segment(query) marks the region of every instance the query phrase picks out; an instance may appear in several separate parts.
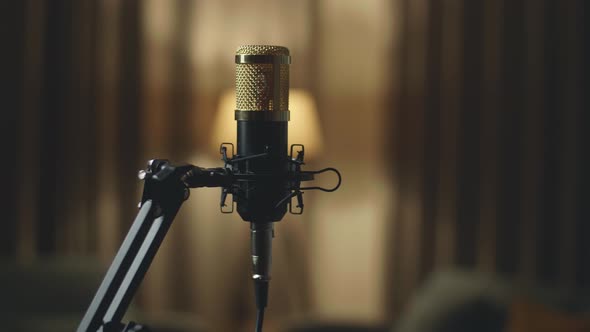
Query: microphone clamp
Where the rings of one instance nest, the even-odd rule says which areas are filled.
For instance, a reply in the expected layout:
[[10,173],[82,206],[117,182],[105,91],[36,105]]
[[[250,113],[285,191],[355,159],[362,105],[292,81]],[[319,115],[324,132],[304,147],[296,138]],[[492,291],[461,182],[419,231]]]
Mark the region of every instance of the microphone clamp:
[[[285,190],[290,193],[279,200],[275,207],[278,208],[285,204],[288,204],[290,214],[301,215],[304,210],[303,195],[305,190],[318,190],[326,192],[333,192],[339,188],[342,180],[340,172],[334,168],[325,168],[318,171],[303,171],[305,151],[304,145],[300,144],[293,144],[290,148],[290,154],[284,161],[286,165],[287,172],[261,173],[243,172],[239,169],[238,164],[245,161],[268,158],[270,155],[269,151],[263,153],[246,156],[238,156],[234,155],[234,147],[233,143],[222,143],[220,146],[220,153],[225,164],[223,168],[232,179],[222,186],[220,205],[220,209],[222,213],[233,213],[234,209],[235,197],[241,194],[240,182],[249,182],[253,184],[257,182],[282,181],[286,186]],[[336,185],[331,188],[326,188],[314,186],[310,187],[302,187],[300,183],[314,180],[316,174],[326,173],[324,172],[332,172],[336,174],[338,180]],[[228,194],[232,194],[231,208],[227,209],[226,203]],[[231,147],[231,157],[228,157],[228,147]],[[295,196],[297,202],[294,207],[292,200]]]

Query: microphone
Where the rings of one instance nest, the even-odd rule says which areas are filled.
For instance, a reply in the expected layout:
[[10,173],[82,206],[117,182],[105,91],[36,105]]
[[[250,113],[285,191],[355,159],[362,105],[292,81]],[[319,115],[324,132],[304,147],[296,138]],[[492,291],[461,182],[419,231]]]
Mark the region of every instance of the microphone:
[[[187,188],[214,187],[222,187],[220,206],[223,213],[233,213],[234,201],[238,213],[243,220],[250,223],[252,276],[257,310],[256,331],[261,331],[264,312],[268,302],[268,290],[271,277],[272,253],[272,241],[274,237],[274,223],[280,221],[288,211],[294,214],[303,214],[303,194],[304,190],[320,190],[326,192],[333,192],[339,188],[341,181],[340,173],[335,168],[327,168],[317,171],[303,171],[301,168],[304,163],[304,146],[300,144],[293,144],[288,152],[288,122],[290,118],[289,103],[289,66],[292,61],[287,47],[266,45],[246,45],[238,48],[235,55],[236,71],[236,102],[235,119],[237,123],[237,154],[233,155],[233,143],[222,143],[220,150],[225,166],[216,168],[202,168],[194,165],[176,166],[164,162],[159,172],[154,178],[158,179],[159,174],[181,173],[180,180]],[[314,186],[302,187],[301,182],[314,180],[314,175],[333,171],[338,177],[338,184],[332,188],[325,188]],[[228,193],[232,195],[231,211],[224,209]],[[231,158],[227,151],[227,145],[232,147]],[[293,197],[297,197],[295,206],[291,201]],[[295,156],[296,147],[300,148]]]
[[[272,241],[274,234],[273,223],[281,220],[287,211],[286,197],[290,196],[291,191],[288,180],[289,165],[287,151],[287,145],[289,113],[288,105],[290,53],[286,47],[265,45],[246,45],[238,48],[235,55],[236,71],[236,105],[235,118],[237,122],[237,158],[245,158],[242,162],[236,164],[239,173],[265,175],[268,180],[260,179],[256,181],[244,181],[239,184],[239,193],[235,198],[238,212],[242,219],[251,223],[251,244],[252,276],[254,283],[255,297],[258,314],[257,316],[256,331],[261,331],[264,310],[267,305],[268,291],[268,284],[271,279]],[[253,156],[264,156],[256,158],[247,158]]]
[[[288,172],[287,153],[287,145],[289,112],[288,107],[289,77],[289,66],[291,59],[287,48],[278,46],[256,45],[246,45],[238,48],[235,58],[236,66],[236,107],[235,118],[237,122],[237,157],[246,156],[265,155],[265,157],[246,160],[237,166],[242,173],[266,174],[279,179]],[[253,183],[245,182],[241,187],[243,194],[237,198],[237,211],[243,219],[258,224],[280,221],[286,212],[286,204],[276,205],[289,191],[284,182],[270,180]]]
[[[235,55],[236,71],[236,102],[235,119],[237,123],[237,154],[233,155],[233,143],[222,143],[220,150],[225,166],[216,168],[203,168],[191,165],[183,166],[176,166],[165,163],[160,172],[167,174],[175,172],[182,174],[179,178],[187,188],[212,187],[222,187],[220,207],[223,213],[233,213],[234,202],[241,219],[250,223],[252,276],[257,310],[256,331],[261,331],[264,312],[268,302],[268,290],[271,277],[272,253],[272,241],[274,237],[274,223],[280,221],[288,211],[294,214],[303,214],[303,191],[308,190],[320,190],[326,192],[333,192],[339,188],[341,181],[341,174],[335,168],[327,168],[317,171],[303,171],[301,168],[304,163],[304,146],[300,144],[293,144],[288,152],[288,122],[290,118],[289,103],[289,66],[292,61],[287,47],[267,45],[246,45],[238,48]],[[301,182],[314,180],[314,175],[333,171],[338,177],[338,182],[334,188],[325,188],[314,186],[302,187]],[[224,209],[228,193],[232,195],[232,203],[230,211]],[[228,156],[227,145],[232,147],[231,157]],[[296,196],[296,205],[290,202]]]
[[[236,89],[237,155],[233,154],[233,143],[222,143],[220,149],[224,167],[207,168],[186,164],[175,165],[164,159],[150,160],[146,169],[139,172],[138,177],[144,181],[143,195],[139,205],[140,210],[78,328],[79,332],[110,331],[144,331],[145,329],[135,323],[123,324],[121,320],[182,203],[189,198],[190,188],[221,187],[220,207],[222,213],[233,213],[234,202],[243,221],[250,222],[252,271],[257,311],[256,331],[261,332],[264,314],[268,299],[268,286],[271,276],[273,224],[281,220],[288,210],[292,214],[303,214],[303,192],[309,190],[332,192],[338,189],[342,179],[338,170],[330,167],[315,171],[303,171],[304,159],[304,145],[292,144],[288,155],[287,141],[289,114],[288,104],[290,55],[287,48],[279,46],[257,45],[240,46],[235,54],[236,70]],[[337,175],[338,181],[334,187],[302,186],[302,182],[314,180],[316,174],[331,172]],[[228,194],[232,194],[231,210],[224,209]],[[228,156],[227,145],[232,147],[231,156]]]

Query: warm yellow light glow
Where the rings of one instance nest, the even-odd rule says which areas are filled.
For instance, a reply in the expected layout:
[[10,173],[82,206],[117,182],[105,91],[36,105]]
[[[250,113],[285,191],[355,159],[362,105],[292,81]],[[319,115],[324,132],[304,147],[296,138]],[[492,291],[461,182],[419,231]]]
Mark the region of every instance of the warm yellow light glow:
[[[317,110],[314,99],[310,93],[302,89],[291,89],[289,93],[289,109],[291,112],[290,116],[288,140],[289,144],[303,144],[305,147],[305,160],[309,161],[315,158],[321,153],[322,147],[322,135]],[[212,138],[213,151],[219,151],[219,145],[223,142],[230,142],[236,144],[236,123],[234,118],[235,104],[235,92],[232,90],[227,90],[221,96],[217,113],[215,119]]]

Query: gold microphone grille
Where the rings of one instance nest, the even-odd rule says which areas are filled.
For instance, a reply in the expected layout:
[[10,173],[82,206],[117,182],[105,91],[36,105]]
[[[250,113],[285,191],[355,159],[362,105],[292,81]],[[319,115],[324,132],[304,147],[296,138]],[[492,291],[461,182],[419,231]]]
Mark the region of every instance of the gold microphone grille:
[[283,55],[288,56],[289,52],[288,48],[280,46],[268,45],[243,45],[238,48],[235,55]]
[[[236,52],[236,59],[240,56],[255,56],[257,60],[253,63],[236,62],[236,110],[245,111],[288,111],[289,73],[289,64],[279,60],[289,58],[289,51],[286,47],[267,45],[246,45],[238,48]],[[274,104],[278,102],[278,106]]]

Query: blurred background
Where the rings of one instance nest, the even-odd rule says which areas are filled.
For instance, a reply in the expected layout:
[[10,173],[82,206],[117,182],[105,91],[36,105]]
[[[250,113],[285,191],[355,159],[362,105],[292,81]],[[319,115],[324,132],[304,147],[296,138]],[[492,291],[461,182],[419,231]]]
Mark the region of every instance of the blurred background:
[[[209,167],[220,166],[218,143],[235,140],[232,97],[235,49],[242,44],[273,44],[289,47],[293,61],[291,67],[292,113],[309,114],[289,127],[309,153],[308,169],[336,166],[344,176],[342,188],[333,194],[307,193],[305,215],[288,216],[275,227],[273,281],[265,331],[588,331],[590,306],[590,200],[588,82],[588,29],[583,0],[381,0],[263,1],[116,0],[54,1],[30,0],[5,2],[2,18],[6,39],[2,62],[6,95],[2,115],[3,216],[0,237],[0,318],[16,331],[73,331],[135,216],[142,186],[136,175],[150,158],[164,158]],[[252,329],[254,309],[250,278],[248,225],[236,215],[219,214],[217,189],[198,189],[184,205],[156,257],[130,311],[130,317],[175,331],[247,331]]]

